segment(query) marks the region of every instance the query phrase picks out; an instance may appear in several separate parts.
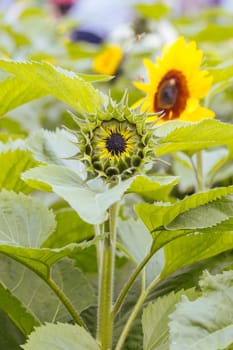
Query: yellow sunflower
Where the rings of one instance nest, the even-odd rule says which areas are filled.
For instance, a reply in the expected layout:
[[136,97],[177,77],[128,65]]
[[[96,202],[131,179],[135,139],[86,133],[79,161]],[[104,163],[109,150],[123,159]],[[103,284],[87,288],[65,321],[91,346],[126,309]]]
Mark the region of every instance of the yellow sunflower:
[[148,73],[149,83],[133,82],[136,87],[146,93],[146,97],[138,101],[135,105],[141,105],[141,110],[150,113],[162,112],[162,116],[147,117],[147,121],[152,121],[160,118],[160,122],[177,119],[196,122],[205,118],[210,118],[214,117],[214,112],[199,105],[199,99],[204,97],[208,92],[211,86],[212,78],[206,70],[200,70],[203,54],[201,50],[197,49],[195,42],[186,43],[184,37],[180,37],[171,46],[165,46],[162,53],[162,58],[158,57],[155,63],[147,59],[143,60]]
[[121,62],[123,58],[123,52],[121,48],[119,46],[115,45],[111,45],[111,46],[106,47],[101,53],[96,56],[93,62],[93,68],[94,72],[98,73],[98,74],[115,75],[117,72],[119,68]]

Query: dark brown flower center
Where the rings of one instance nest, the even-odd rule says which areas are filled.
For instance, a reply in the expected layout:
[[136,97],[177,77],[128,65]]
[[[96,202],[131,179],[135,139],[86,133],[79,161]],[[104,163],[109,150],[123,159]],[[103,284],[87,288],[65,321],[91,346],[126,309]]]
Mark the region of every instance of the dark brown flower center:
[[186,106],[189,95],[188,87],[187,84],[186,79],[183,73],[175,70],[171,70],[166,74],[160,82],[156,93],[154,97],[154,111],[156,112],[160,111],[164,111],[164,115],[163,119],[167,120],[179,118],[180,114],[182,113]]
[[113,133],[106,141],[106,146],[109,152],[113,155],[118,155],[125,151],[126,145],[126,141],[121,134],[117,133]]

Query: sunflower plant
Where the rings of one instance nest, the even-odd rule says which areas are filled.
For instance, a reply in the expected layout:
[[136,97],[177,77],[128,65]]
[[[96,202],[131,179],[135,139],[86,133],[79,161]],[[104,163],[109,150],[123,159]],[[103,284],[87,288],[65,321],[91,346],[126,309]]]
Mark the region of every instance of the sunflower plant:
[[[2,169],[0,179],[0,250],[1,254],[0,283],[0,317],[5,328],[4,336],[0,336],[0,344],[7,344],[8,349],[43,350],[74,349],[106,350],[113,349],[168,349],[174,350],[190,348],[205,349],[210,345],[212,350],[225,349],[233,344],[232,320],[230,316],[232,309],[233,185],[218,186],[214,179],[219,179],[225,165],[232,162],[233,136],[233,125],[212,118],[215,113],[202,105],[202,98],[206,96],[212,82],[211,74],[200,68],[202,53],[193,42],[188,43],[181,37],[166,49],[155,64],[146,60],[150,82],[135,84],[147,94],[136,108],[129,105],[126,93],[118,102],[94,87],[97,77],[78,74],[47,62],[0,60],[0,67],[7,75],[1,82],[1,115],[32,100],[51,95],[71,108],[69,125],[50,131],[42,129],[23,137],[1,133],[0,154]],[[196,191],[183,197],[176,195],[179,178],[165,171],[169,166],[170,156],[179,152],[190,160],[197,184]],[[218,158],[205,176],[200,153],[225,147],[224,157]]]

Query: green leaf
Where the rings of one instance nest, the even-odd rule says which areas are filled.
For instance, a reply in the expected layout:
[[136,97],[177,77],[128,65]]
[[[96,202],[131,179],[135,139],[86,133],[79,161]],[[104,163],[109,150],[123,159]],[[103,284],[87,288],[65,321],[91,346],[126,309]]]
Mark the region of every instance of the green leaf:
[[1,349],[14,350],[19,350],[21,349],[20,344],[24,343],[26,341],[25,337],[17,328],[11,321],[5,312],[3,312],[0,308],[0,325],[1,323],[0,332],[0,347]]
[[63,160],[67,160],[66,159],[76,155],[79,151],[78,147],[75,143],[75,141],[77,145],[77,140],[73,134],[63,129],[58,129],[54,132],[47,130],[41,129],[32,134],[26,141],[26,145],[30,150],[38,161],[50,164],[63,164]]
[[[168,225],[179,215],[197,207],[202,206],[210,202],[215,201],[233,192],[233,186],[228,187],[224,187],[212,189],[205,192],[201,192],[188,196],[182,200],[180,200],[174,203],[166,203],[168,202],[160,203],[160,202],[152,204],[142,203],[137,204],[135,208],[137,213],[151,233],[160,228]],[[212,225],[216,224],[214,216],[212,219]]]
[[47,209],[38,199],[29,197],[22,194],[17,194],[13,192],[8,192],[4,190],[0,194],[0,244],[5,245],[31,247],[38,248],[53,231],[55,227],[55,220],[52,212]]
[[225,80],[216,83],[212,86],[209,92],[207,97],[206,98],[206,104],[207,106],[211,105],[212,102],[214,102],[214,98],[221,93],[226,90],[233,84],[233,80],[232,77],[227,78],[229,79],[223,79]]
[[[126,251],[128,255],[134,263],[139,264],[149,252],[152,242],[152,238],[149,232],[140,220],[129,219],[128,221],[119,220],[118,224],[119,230],[119,234],[121,245],[118,247],[124,251]],[[162,269],[164,264],[163,254],[162,250],[152,257],[145,267],[146,275],[146,284],[148,285],[158,276]]]
[[0,306],[1,310],[5,311],[5,312],[11,320],[18,328],[24,335],[28,335],[32,331],[34,327],[39,325],[39,321],[35,319],[32,314],[30,314],[26,308],[22,305],[18,299],[16,299],[0,282]]
[[130,193],[134,193],[138,194],[148,201],[154,201],[167,200],[169,194],[172,189],[178,182],[178,177],[170,176],[154,176],[152,177],[138,176],[131,185],[127,192]]
[[23,172],[39,164],[33,158],[31,152],[25,150],[17,149],[15,150],[11,150],[0,153],[0,162],[1,166],[0,179],[0,189],[14,190],[16,192],[20,192],[29,193],[33,190],[20,178],[22,172]]
[[72,159],[79,151],[77,144],[77,140],[75,136],[69,132],[63,129],[58,129],[54,132],[46,130],[40,130],[36,132],[27,139],[26,145],[33,154],[36,160],[44,163],[49,164],[63,165],[76,171],[80,174],[83,179],[85,179],[86,175],[84,164],[80,161],[76,159]]
[[229,80],[232,78],[233,74],[233,60],[231,59],[232,60],[225,61],[214,67],[208,67],[208,71],[210,72],[214,79],[214,83],[218,83]]
[[233,161],[225,152],[221,152],[221,150],[218,152],[215,151],[215,156],[217,152],[217,155],[215,162],[209,170],[207,174],[206,175],[207,180],[206,181],[209,187],[212,187],[214,183],[220,183],[226,179],[230,177],[231,177],[233,169]]
[[25,350],[46,350],[44,349],[55,350],[65,349],[74,350],[100,350],[99,346],[89,333],[82,328],[77,325],[65,324],[60,323],[56,324],[51,324],[47,323],[47,324],[40,327],[35,330],[30,336],[26,344],[21,347]]
[[193,39],[197,41],[197,42],[204,41],[208,41],[217,43],[221,43],[222,41],[231,40],[231,39],[233,35],[233,30],[232,26],[227,26],[222,23],[221,25],[220,25],[216,23],[211,23],[211,22],[206,26],[202,30],[191,37]]
[[170,230],[193,229],[198,229],[209,228],[217,225],[227,220],[233,216],[233,196],[229,195],[218,200],[214,202],[203,205],[185,212],[179,215],[166,227]]
[[207,349],[214,350],[224,349],[233,343],[233,324],[232,319],[233,305],[232,301],[233,287],[233,271],[227,271],[222,274],[214,276],[209,275],[206,271],[204,278],[200,281],[200,285],[203,295],[194,301],[190,301],[187,297],[183,297],[182,301],[177,305],[176,309],[170,317],[170,350],[184,350],[188,349],[205,350]]
[[53,232],[43,244],[43,247],[55,248],[59,248],[72,243],[79,242],[93,238],[94,234],[94,230],[93,226],[83,221],[78,215],[75,211],[70,208],[65,209],[61,210],[56,214],[56,221],[57,223],[55,231]]
[[[134,307],[140,295],[141,289],[141,281],[137,280],[134,284],[134,288],[131,288],[121,308],[121,310],[116,317],[114,324],[114,336],[113,345],[114,343],[113,349],[114,349],[124,328],[126,323],[128,319],[132,313]],[[124,350],[132,350],[130,349],[141,350],[142,348],[142,342],[143,338],[141,320],[141,309],[136,318],[128,335],[124,344]],[[133,271],[125,269],[127,270],[123,270],[124,274],[122,273],[121,279],[125,279],[124,275],[127,276]]]
[[16,76],[0,83],[1,91],[2,91],[0,99],[0,114],[4,114],[4,113],[34,99],[44,96],[51,95],[80,111],[85,110],[88,112],[96,112],[100,104],[100,94],[94,89],[90,83],[85,81],[73,72],[52,65],[46,62],[26,61],[23,62],[10,60],[6,60],[0,59],[0,68]]
[[30,186],[40,189],[44,189],[44,186],[40,184],[45,184],[52,189],[52,191],[68,202],[73,209],[77,211],[77,212],[83,220],[91,224],[99,224],[106,220],[107,216],[107,209],[114,203],[121,199],[122,196],[129,187],[134,179],[133,177],[127,180],[121,182],[115,186],[109,189],[107,185],[102,180],[98,179],[85,183],[77,173],[65,167],[53,165],[38,167],[30,170],[23,174],[23,178]]
[[85,247],[85,249],[81,250],[81,249],[70,251],[69,256],[74,262],[76,266],[82,270],[83,272],[88,273],[96,274],[97,277],[98,268],[96,252],[96,246],[94,245],[90,245],[89,247]]
[[232,148],[233,140],[233,125],[221,122],[221,121],[213,119],[203,119],[205,120],[195,123],[182,123],[178,123],[173,121],[165,123],[158,127],[155,131],[155,136],[158,137],[156,149],[156,155],[160,156],[168,153],[180,151],[184,151],[192,154],[200,150],[221,145],[226,145],[230,148]]
[[8,112],[18,107],[35,99],[40,98],[46,95],[44,91],[40,89],[40,86],[31,87],[31,83],[27,81],[21,82],[18,78],[12,77],[0,82],[1,95],[0,98],[1,103],[0,104],[0,116],[4,116]]
[[[17,259],[17,254],[14,258],[9,258],[1,254],[0,261],[1,265],[0,272],[0,279],[2,282],[17,299],[21,302],[22,306],[26,308],[34,318],[42,323],[46,322],[53,322],[57,321],[64,322],[70,321],[72,317],[67,310],[61,301],[42,278],[40,278],[32,271],[13,259]],[[72,265],[71,261],[67,259],[63,259],[51,267],[51,274],[54,281],[70,300],[72,304],[79,312],[96,303],[96,297],[93,288],[87,280],[83,273]]]
[[95,243],[95,240],[78,244],[70,245],[60,249],[50,249],[46,248],[40,249],[40,247],[53,231],[55,227],[55,222],[53,214],[37,199],[28,197],[22,194],[18,195],[12,192],[3,191],[0,195],[0,248],[0,252],[20,262],[35,272],[44,279],[47,280],[50,274],[50,268],[55,262],[72,253],[77,253],[81,250],[89,247]]
[[166,295],[171,292],[177,292],[182,289],[186,290],[192,288],[196,288],[202,275],[204,270],[208,270],[209,272],[214,274],[218,273],[222,273],[223,270],[227,270],[232,268],[232,264],[233,250],[228,250],[214,256],[197,262],[187,266],[177,271],[166,277],[164,281],[157,286],[150,294],[148,299],[153,302],[157,300],[157,298]]
[[[26,133],[21,124],[19,121],[14,120],[10,117],[5,117],[0,119],[0,126],[1,130],[7,133],[8,137],[8,139],[14,139],[20,137],[25,137],[26,135]],[[3,132],[2,134],[1,132],[1,138],[2,136]]]
[[172,292],[169,294],[161,298],[159,298],[154,302],[149,304],[145,307],[143,311],[142,322],[144,338],[143,339],[143,350],[169,350],[169,329],[168,325],[169,321],[169,315],[175,310],[175,306],[181,299],[182,295],[187,295],[191,297],[197,296],[196,295],[193,289],[186,291],[182,290],[177,293]]
[[[13,258],[24,264],[44,278],[47,279],[49,275],[49,269],[56,261],[69,254],[72,250],[78,247],[75,245],[60,250],[38,249],[53,231],[55,227],[55,222],[53,214],[37,199],[28,197],[22,194],[17,194],[13,192],[2,191],[0,195],[0,252]],[[83,244],[81,248],[90,245],[90,243]]]
[[162,3],[148,4],[140,3],[135,6],[135,7],[138,12],[145,18],[153,19],[154,20],[158,20],[163,17],[167,15],[170,11],[169,7],[165,5]]
[[152,240],[151,236],[149,232],[140,220],[130,219],[126,221],[119,219],[118,226],[120,242],[129,253],[132,259],[136,264],[141,262],[141,261],[145,256],[149,250],[150,246],[151,246]]
[[172,165],[172,169],[174,174],[179,177],[179,181],[178,186],[180,192],[185,193],[190,193],[193,189],[196,182],[193,166],[192,165],[190,159],[185,153],[181,152],[175,152],[177,153],[173,153]]
[[[93,82],[91,83],[98,82],[107,82],[114,78],[114,76],[99,74],[88,74],[80,73],[77,75],[83,79],[88,82]],[[93,57],[95,56],[95,53],[94,52]],[[75,45],[77,46],[76,42]]]
[[211,231],[208,233],[195,233],[184,236],[174,240],[167,244],[164,248],[165,263],[164,268],[161,274],[161,279],[176,271],[184,267],[199,261],[212,257],[228,250],[233,249],[233,234],[230,232],[220,232]]
[[[72,258],[76,256],[81,251],[90,247],[91,246],[96,244],[96,240],[95,239],[77,244],[71,244],[62,248],[58,249],[40,248],[27,248],[8,245],[0,245],[0,252],[18,261],[36,273],[45,280],[49,280],[51,266],[63,258],[69,256]],[[98,238],[101,239],[101,237]]]
[[[96,295],[94,289],[83,272],[73,265],[72,261],[68,259],[62,259],[55,264],[52,268],[52,278],[57,284],[72,303],[75,308],[79,311],[79,313],[91,306],[97,304],[97,300]],[[67,311],[67,310],[61,302],[57,300],[57,307],[54,315],[54,319],[65,322],[65,320],[70,321],[70,316]]]
[[[207,229],[227,220],[231,217],[231,205],[232,207],[231,199],[224,198],[228,193],[232,193],[233,186],[211,189],[207,192],[202,192],[189,196],[182,200],[171,204],[165,203],[155,203],[154,205],[145,203],[137,204],[135,208],[137,213],[151,233],[153,237],[153,243],[151,247],[151,252],[155,252],[168,243],[177,238],[188,234],[197,228],[201,229],[205,228]],[[185,218],[187,217],[187,222],[179,225],[176,221],[180,217],[182,221],[183,213]],[[214,212],[215,215],[210,217],[205,215],[204,209],[206,209],[210,212]],[[194,216],[196,212],[201,216],[197,218],[197,222],[194,223],[192,213]],[[210,202],[212,202],[216,200],[216,205],[212,207]],[[216,217],[216,213],[219,209],[219,213]],[[174,221],[174,227],[171,225]]]

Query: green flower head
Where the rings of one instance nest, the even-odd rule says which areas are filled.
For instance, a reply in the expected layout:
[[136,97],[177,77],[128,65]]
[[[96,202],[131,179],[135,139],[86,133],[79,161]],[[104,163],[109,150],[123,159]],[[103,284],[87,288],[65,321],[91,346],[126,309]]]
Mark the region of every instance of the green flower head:
[[145,114],[136,110],[131,110],[127,105],[127,98],[125,96],[118,104],[109,99],[109,103],[95,114],[87,114],[73,117],[76,122],[78,127],[78,136],[80,151],[79,157],[87,164],[87,168],[91,175],[104,177],[111,181],[117,177],[121,177],[123,179],[127,178],[133,174],[141,172],[144,164],[152,158],[153,154],[152,129],[148,128],[149,124],[145,124]]

